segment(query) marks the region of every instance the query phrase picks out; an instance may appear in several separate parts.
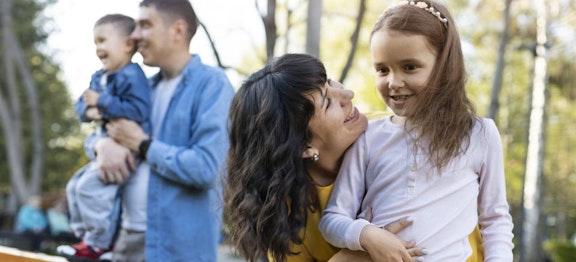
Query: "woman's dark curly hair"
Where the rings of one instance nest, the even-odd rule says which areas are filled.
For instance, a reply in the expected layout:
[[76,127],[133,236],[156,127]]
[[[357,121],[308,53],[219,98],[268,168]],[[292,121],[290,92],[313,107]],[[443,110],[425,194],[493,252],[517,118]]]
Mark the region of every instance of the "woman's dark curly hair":
[[301,244],[303,240],[299,234],[306,224],[308,209],[316,210],[318,206],[316,189],[307,169],[307,165],[302,155],[312,137],[308,124],[315,112],[314,105],[309,96],[312,92],[321,88],[327,81],[325,68],[319,60],[311,56],[303,54],[286,54],[252,75],[244,83],[235,95],[230,112],[230,148],[228,154],[227,179],[225,187],[225,201],[224,210],[227,224],[230,229],[230,240],[240,253],[251,261],[270,253],[276,261],[284,261],[287,255],[295,254],[290,249],[290,243]]

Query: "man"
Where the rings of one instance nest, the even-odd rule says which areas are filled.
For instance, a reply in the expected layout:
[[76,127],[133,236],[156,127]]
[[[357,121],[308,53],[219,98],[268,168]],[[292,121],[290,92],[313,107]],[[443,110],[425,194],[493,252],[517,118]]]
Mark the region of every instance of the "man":
[[160,72],[151,78],[152,98],[152,136],[147,136],[135,122],[124,119],[112,120],[106,127],[111,138],[101,138],[95,144],[95,151],[101,170],[101,179],[110,183],[122,183],[130,174],[130,169],[134,168],[133,152],[147,160],[139,166],[134,176],[149,180],[148,188],[133,188],[130,183],[125,185],[123,201],[123,217],[122,228],[114,249],[114,261],[216,261],[221,222],[221,191],[219,175],[222,170],[229,143],[227,137],[227,121],[229,108],[234,92],[226,76],[221,70],[203,65],[198,55],[189,54],[189,44],[197,29],[198,22],[191,4],[186,0],[143,0],[141,4],[136,28],[132,35],[137,42],[146,65],[160,67]]

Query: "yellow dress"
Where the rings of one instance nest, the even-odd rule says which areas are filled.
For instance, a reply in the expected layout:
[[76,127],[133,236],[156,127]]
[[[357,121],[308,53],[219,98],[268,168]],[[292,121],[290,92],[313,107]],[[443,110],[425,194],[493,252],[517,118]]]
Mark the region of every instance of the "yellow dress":
[[[309,212],[306,227],[304,230],[304,240],[302,245],[292,245],[291,250],[301,253],[298,255],[287,257],[287,262],[321,262],[328,261],[339,249],[330,245],[330,244],[323,239],[318,227],[321,216],[321,212],[319,209],[316,213]],[[478,262],[483,261],[483,252],[481,235],[478,226],[469,237],[470,242],[473,252],[472,256],[467,259],[467,262]],[[333,188],[333,185],[323,187],[317,186],[318,196],[321,210],[325,209],[330,195]],[[268,256],[269,261],[274,261],[271,256]]]
[[479,226],[476,226],[475,230],[469,235],[469,242],[472,249],[472,254],[467,260],[467,262],[480,262],[484,261],[484,251],[482,245],[482,237],[479,228]]

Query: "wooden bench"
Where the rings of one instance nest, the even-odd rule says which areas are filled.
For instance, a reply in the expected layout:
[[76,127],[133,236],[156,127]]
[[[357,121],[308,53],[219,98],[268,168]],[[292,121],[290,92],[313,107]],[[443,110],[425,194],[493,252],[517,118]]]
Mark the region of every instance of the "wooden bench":
[[11,262],[67,262],[68,260],[62,257],[53,256],[45,254],[19,250],[20,249],[10,247],[0,246],[0,261]]
[[56,261],[67,262],[68,260],[62,257],[45,254],[46,253],[54,254],[55,247],[60,244],[67,244],[67,241],[50,237],[43,240],[42,247],[43,247],[42,251],[43,253],[28,251],[31,250],[32,244],[31,239],[27,236],[16,233],[12,231],[0,230],[0,262],[23,262]]

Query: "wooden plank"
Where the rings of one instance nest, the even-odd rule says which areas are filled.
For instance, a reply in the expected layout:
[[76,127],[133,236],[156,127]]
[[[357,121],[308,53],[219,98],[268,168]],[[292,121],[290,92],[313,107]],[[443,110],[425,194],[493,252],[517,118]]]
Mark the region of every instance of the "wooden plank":
[[15,248],[10,247],[0,246],[0,261],[13,262],[67,262],[68,260],[62,257],[53,256],[41,253],[35,253],[27,251],[23,251]]

